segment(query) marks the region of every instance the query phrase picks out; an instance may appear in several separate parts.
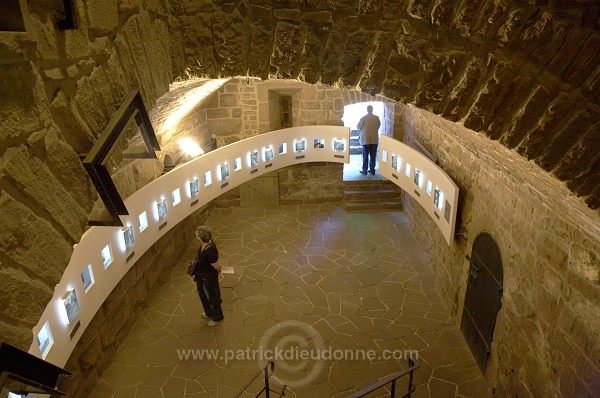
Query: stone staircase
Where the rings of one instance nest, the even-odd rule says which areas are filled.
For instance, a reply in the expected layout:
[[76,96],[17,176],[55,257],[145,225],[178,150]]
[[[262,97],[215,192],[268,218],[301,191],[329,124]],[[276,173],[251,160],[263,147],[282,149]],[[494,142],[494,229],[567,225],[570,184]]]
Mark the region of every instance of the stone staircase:
[[362,147],[359,143],[359,134],[358,130],[351,130],[350,135],[350,143],[349,145],[350,155],[358,154],[362,154]]
[[344,181],[344,196],[343,203],[345,211],[371,211],[398,210],[402,209],[402,205],[401,196],[402,190],[389,180],[363,180],[359,181]]

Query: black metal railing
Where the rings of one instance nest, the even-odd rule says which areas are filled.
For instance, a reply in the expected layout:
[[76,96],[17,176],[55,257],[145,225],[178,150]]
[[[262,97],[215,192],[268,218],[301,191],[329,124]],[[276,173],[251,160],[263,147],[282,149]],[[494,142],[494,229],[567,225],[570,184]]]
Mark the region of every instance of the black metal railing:
[[391,384],[390,398],[395,398],[396,386],[396,381],[400,378],[408,374],[409,375],[408,386],[408,391],[399,398],[410,398],[412,394],[416,389],[413,383],[413,372],[420,367],[419,363],[411,358],[409,358],[408,361],[409,368],[405,370],[390,376],[358,392],[347,397],[348,398],[361,398],[372,392]]
[[260,396],[264,393],[266,398],[270,398],[270,393],[272,392],[279,395],[279,397],[285,396],[286,385],[282,385],[282,391],[279,393],[271,389],[269,384],[269,380],[274,372],[275,365],[273,361],[268,362],[263,369],[262,369],[236,394],[234,398],[239,398],[252,383],[262,374],[264,374],[264,386],[261,391],[256,394],[255,397],[256,398]]

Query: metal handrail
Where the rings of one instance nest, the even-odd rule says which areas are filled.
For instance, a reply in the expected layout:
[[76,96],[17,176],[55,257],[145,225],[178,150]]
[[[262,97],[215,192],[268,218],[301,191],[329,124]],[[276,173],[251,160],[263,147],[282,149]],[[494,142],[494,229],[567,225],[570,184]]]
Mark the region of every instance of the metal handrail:
[[[259,397],[264,391],[266,394],[266,398],[270,398],[270,393],[275,391],[271,390],[269,386],[269,378],[273,375],[275,366],[274,361],[270,361],[234,396],[234,398],[239,398],[252,383],[264,372],[264,381],[265,385],[263,388],[255,397],[255,398]],[[285,396],[285,390],[287,387],[287,385],[283,385],[282,390],[279,397]],[[270,375],[269,372],[269,367],[270,369]]]
[[360,398],[391,383],[391,390],[390,397],[393,398],[395,397],[396,380],[408,374],[409,374],[408,392],[398,398],[410,398],[412,394],[416,389],[413,383],[413,375],[414,371],[420,367],[419,363],[411,358],[409,358],[408,361],[409,368],[386,378],[358,392],[347,397],[348,398]]

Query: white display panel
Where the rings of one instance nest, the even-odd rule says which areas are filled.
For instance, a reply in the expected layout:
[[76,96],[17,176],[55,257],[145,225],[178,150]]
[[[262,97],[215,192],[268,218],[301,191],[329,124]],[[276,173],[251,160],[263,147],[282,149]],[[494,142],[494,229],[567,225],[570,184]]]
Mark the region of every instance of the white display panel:
[[287,144],[285,143],[281,143],[280,142],[278,151],[279,155],[283,155],[287,153]]
[[[349,145],[345,146],[345,151],[333,151],[333,139],[349,141],[349,128],[335,126],[307,126],[287,129],[261,134],[246,140],[236,142],[205,154],[166,173],[126,198],[125,202],[129,215],[120,217],[126,228],[116,227],[90,227],[75,247],[69,264],[55,290],[55,295],[46,308],[34,330],[34,337],[29,352],[37,356],[41,356],[37,340],[38,333],[47,321],[53,335],[52,349],[47,348],[46,359],[58,366],[64,366],[80,338],[101,306],[114,288],[141,256],[159,239],[172,228],[202,206],[228,191],[254,178],[275,170],[298,164],[314,162],[326,162],[347,163],[349,159]],[[200,190],[198,180],[205,172],[208,177],[224,162],[231,166],[237,158],[241,159],[241,169],[230,173],[225,187],[221,184],[210,184]],[[76,323],[80,323],[79,329],[71,338],[72,326],[67,324],[62,295],[76,286],[77,298],[80,310]],[[178,187],[185,187],[186,195],[180,199],[182,204],[168,209],[168,224],[158,220],[156,198],[168,197]],[[249,151],[257,151],[260,158],[263,148],[270,147],[277,151],[268,168],[259,163],[253,170],[244,164],[249,155]],[[313,143],[315,138],[325,140],[325,148],[314,149],[311,145],[298,156],[286,154],[289,149],[293,149],[295,140]],[[138,229],[139,215],[146,211],[154,212],[148,219],[148,226],[143,234],[133,234]],[[103,269],[103,258],[98,255],[108,245],[111,251],[112,265],[102,272],[96,271]],[[284,154],[279,153],[279,148],[283,148]],[[81,286],[87,284],[87,289]]]
[[381,154],[381,160],[382,162],[386,162],[387,164],[388,158],[388,152],[386,151],[382,151]]
[[[399,141],[387,136],[380,135],[380,150],[392,153],[392,163],[381,162],[379,173],[397,185],[413,198],[425,209],[441,231],[449,246],[454,238],[454,233],[459,190],[456,184],[440,167],[420,152]],[[427,195],[423,194],[422,188],[426,180],[425,188]],[[405,176],[398,176],[397,172],[402,170]]]
[[242,164],[241,157],[238,157],[234,159],[234,171],[236,171],[241,170],[242,166]]
[[220,172],[221,180],[227,179],[229,176],[229,166],[227,163],[223,163],[225,164],[220,165]]
[[264,149],[264,161],[266,162],[270,162],[274,157],[274,152],[272,147],[271,146]]
[[205,187],[211,185],[212,183],[212,176],[211,171],[206,171],[204,175],[204,185]]

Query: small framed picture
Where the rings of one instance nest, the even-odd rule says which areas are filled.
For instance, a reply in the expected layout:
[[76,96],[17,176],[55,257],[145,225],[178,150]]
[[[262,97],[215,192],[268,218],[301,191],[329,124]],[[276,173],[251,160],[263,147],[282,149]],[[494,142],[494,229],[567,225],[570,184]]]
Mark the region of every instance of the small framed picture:
[[416,169],[414,171],[414,182],[417,187],[421,187],[420,178],[421,173],[420,170]]
[[334,139],[334,142],[333,147],[334,151],[344,151],[345,149],[345,141],[343,140]]
[[162,198],[161,200],[156,203],[158,211],[158,214],[159,220],[163,218],[167,215],[168,210],[167,206],[167,202],[166,198]]
[[225,163],[220,166],[221,180],[228,178],[229,176],[229,167],[227,163]]
[[199,182],[198,178],[196,178],[190,182],[190,196],[192,197],[199,193]]
[[321,149],[323,149],[325,147],[324,142],[325,144],[325,140],[323,139],[314,139],[314,148]]
[[274,156],[273,148],[271,147],[267,147],[269,148],[265,148],[264,153],[264,157],[267,162],[272,160]]
[[234,159],[234,171],[237,171],[241,169],[242,165],[241,158],[239,157]]
[[397,172],[398,168],[398,157],[394,155],[392,155],[391,160],[391,165],[392,169],[396,170]]
[[282,155],[287,153],[287,143],[280,143],[279,146],[278,151],[279,155]]
[[438,209],[439,207],[440,209],[440,197],[441,191],[436,188],[434,191],[433,199],[434,203]]
[[128,250],[134,243],[134,234],[132,226],[128,226],[123,232],[123,234],[126,250]]
[[250,154],[250,165],[251,167],[255,167],[257,166],[259,161],[258,157],[258,153],[259,152],[255,151]]
[[63,302],[66,312],[69,325],[76,319],[79,313],[80,308],[79,306],[75,289],[72,289],[66,293],[63,297]]
[[295,151],[298,152],[302,152],[306,150],[306,140],[304,139],[300,140],[296,140],[295,143]]

